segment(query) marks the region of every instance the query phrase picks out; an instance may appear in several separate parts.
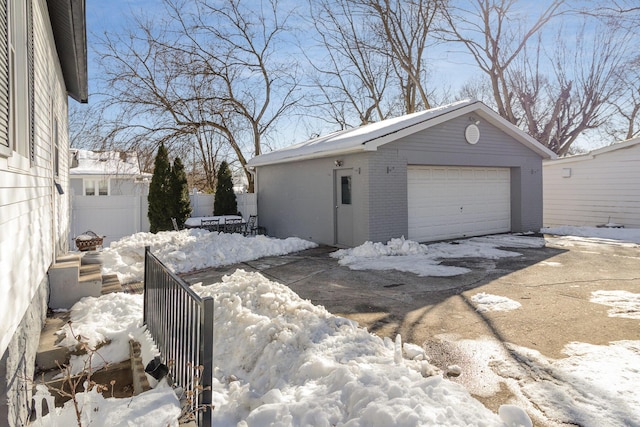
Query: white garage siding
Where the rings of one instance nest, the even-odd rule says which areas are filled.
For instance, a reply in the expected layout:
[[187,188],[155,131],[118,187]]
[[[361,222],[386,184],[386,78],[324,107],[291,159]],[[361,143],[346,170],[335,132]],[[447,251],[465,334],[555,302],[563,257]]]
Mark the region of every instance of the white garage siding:
[[408,238],[422,242],[511,231],[510,180],[510,168],[457,167],[445,166],[409,166],[407,174],[408,178]]
[[563,225],[584,226],[596,226],[611,222],[621,224],[628,228],[640,228],[640,137],[593,151],[587,154],[550,161],[544,163],[544,226],[551,227]]

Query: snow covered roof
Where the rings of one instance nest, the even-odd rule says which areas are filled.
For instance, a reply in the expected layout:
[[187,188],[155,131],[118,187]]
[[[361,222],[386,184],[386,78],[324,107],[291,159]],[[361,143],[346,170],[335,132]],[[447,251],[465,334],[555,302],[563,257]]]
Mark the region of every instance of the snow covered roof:
[[618,150],[630,148],[635,146],[640,145],[640,136],[635,138],[615,143],[605,147],[593,150],[587,153],[564,157],[553,161],[553,164],[564,163],[568,163],[578,161],[593,159],[599,155]]
[[294,145],[255,157],[248,162],[248,166],[260,166],[309,159],[326,157],[332,155],[368,151],[376,151],[378,147],[417,132],[466,114],[473,113],[497,127],[544,158],[556,158],[555,154],[524,132],[500,116],[480,101],[472,100],[464,100],[444,106],[381,121],[356,128],[344,130],[316,138]]
[[133,152],[103,151],[92,151],[80,149],[72,149],[71,152],[77,162],[77,167],[70,168],[70,175],[99,175],[140,176],[152,176],[149,174],[141,172],[139,163],[137,153]]

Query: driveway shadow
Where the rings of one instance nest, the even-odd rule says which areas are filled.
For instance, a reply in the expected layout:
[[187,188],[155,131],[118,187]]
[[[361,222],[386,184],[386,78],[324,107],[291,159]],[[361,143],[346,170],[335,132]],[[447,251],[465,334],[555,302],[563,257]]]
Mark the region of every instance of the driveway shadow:
[[441,264],[470,268],[470,273],[449,277],[422,277],[412,273],[393,270],[352,270],[338,264],[337,260],[328,255],[338,249],[327,245],[319,247],[283,256],[268,257],[233,265],[182,275],[187,282],[208,284],[218,282],[223,275],[229,274],[239,268],[249,271],[257,271],[270,279],[286,285],[301,297],[326,308],[331,313],[353,319],[373,333],[392,338],[401,333],[403,340],[421,344],[434,334],[470,332],[476,324],[484,323],[480,317],[461,300],[454,299],[464,292],[473,289],[562,253],[563,249],[547,248],[511,248],[523,256],[497,259],[474,258],[447,259]]

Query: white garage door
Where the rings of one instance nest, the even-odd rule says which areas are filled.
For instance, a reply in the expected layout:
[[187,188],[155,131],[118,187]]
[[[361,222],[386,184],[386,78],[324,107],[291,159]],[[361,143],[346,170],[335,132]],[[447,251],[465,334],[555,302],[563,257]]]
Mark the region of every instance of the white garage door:
[[408,166],[408,234],[410,239],[421,242],[480,235],[510,231],[511,226],[510,209],[510,170],[506,168],[497,168],[414,166]]

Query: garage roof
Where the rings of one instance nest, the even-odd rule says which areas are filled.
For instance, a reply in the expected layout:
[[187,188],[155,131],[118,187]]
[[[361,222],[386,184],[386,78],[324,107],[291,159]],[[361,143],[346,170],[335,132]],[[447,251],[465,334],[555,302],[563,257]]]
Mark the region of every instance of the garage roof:
[[86,31],[85,0],[47,0],[47,4],[56,47],[62,70],[68,94],[74,99],[85,104],[88,100],[87,46]]
[[375,151],[380,146],[394,141],[398,139],[466,114],[472,113],[492,124],[535,152],[545,159],[556,158],[554,153],[521,130],[500,116],[480,101],[472,100],[464,100],[444,106],[381,121],[356,128],[336,132],[255,157],[248,162],[248,166],[252,167],[324,157],[341,154],[369,151]]
[[564,157],[553,161],[546,164],[567,163],[592,159],[602,154],[618,150],[630,148],[640,145],[640,137],[636,137],[631,139],[615,143],[614,144],[590,151],[587,153]]

